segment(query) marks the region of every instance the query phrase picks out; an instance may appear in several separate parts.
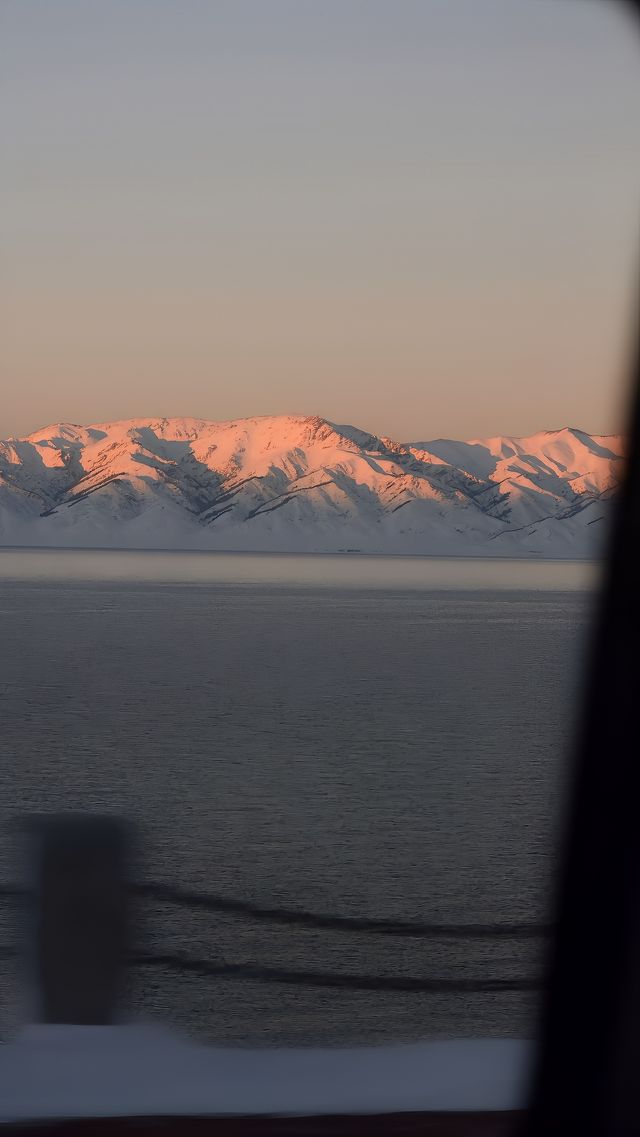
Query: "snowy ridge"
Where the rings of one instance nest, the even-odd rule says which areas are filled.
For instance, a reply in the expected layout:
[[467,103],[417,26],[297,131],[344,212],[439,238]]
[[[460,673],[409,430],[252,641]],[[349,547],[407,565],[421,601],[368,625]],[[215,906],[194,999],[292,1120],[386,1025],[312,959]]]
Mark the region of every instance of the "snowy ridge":
[[607,505],[619,481],[623,449],[618,436],[589,435],[574,428],[543,432],[523,438],[499,437],[461,442],[448,439],[403,443],[315,416],[275,416],[220,422],[187,418],[127,420],[84,427],[60,422],[21,438],[0,442],[0,544],[63,547],[168,548],[270,551],[413,553],[457,555],[588,557],[597,553],[606,525]]

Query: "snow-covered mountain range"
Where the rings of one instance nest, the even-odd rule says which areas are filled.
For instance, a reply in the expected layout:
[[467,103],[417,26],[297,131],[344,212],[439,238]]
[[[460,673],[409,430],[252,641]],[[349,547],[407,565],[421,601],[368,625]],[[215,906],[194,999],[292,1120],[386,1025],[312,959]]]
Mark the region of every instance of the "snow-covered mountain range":
[[462,442],[444,439],[403,443],[319,418],[292,415],[217,422],[189,419],[137,419],[86,426],[55,424],[23,438],[0,442],[0,545],[340,552],[344,551],[478,555],[587,557],[598,551],[606,525],[607,505],[619,479],[623,452],[619,436],[590,435],[571,427],[521,438],[499,437]]

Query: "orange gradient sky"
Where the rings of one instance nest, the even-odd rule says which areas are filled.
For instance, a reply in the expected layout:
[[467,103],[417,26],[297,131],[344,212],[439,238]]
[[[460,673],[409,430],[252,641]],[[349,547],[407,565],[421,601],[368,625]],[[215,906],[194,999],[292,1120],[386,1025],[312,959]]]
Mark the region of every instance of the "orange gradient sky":
[[572,424],[597,433],[618,429],[640,246],[640,40],[617,3],[569,0],[40,0],[15,0],[0,12],[2,322],[0,436],[25,433],[51,420],[87,422],[150,414],[226,418],[283,412],[316,413],[400,438],[520,433]]

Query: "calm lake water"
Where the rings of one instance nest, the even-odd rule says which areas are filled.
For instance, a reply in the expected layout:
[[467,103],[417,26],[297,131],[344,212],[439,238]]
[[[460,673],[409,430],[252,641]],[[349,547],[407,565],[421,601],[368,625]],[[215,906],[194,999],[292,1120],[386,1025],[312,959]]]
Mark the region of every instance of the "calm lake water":
[[[0,550],[0,880],[14,879],[19,872],[9,823],[17,814],[64,809],[112,810],[133,819],[140,836],[140,876],[261,904],[342,915],[461,924],[542,921],[548,917],[548,895],[570,734],[597,570],[585,563],[409,558],[74,552]],[[527,1034],[534,1028],[535,997],[519,993],[394,993],[291,986],[252,979],[203,978],[150,967],[132,976],[131,1006],[209,1040],[266,1044],[406,1040],[428,1037]],[[137,939],[144,950],[284,969],[405,977],[508,979],[538,974],[540,946],[536,940],[419,939],[277,925],[148,903],[143,912]],[[0,958],[0,1021],[5,1034],[19,1018],[14,967]],[[15,940],[15,920],[7,911],[0,920],[0,940]]]

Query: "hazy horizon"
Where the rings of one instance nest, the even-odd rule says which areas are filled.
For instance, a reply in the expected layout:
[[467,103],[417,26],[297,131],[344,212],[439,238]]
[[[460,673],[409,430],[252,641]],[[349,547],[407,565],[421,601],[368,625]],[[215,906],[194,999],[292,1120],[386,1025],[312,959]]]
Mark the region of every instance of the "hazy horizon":
[[254,419],[267,419],[275,417],[308,418],[317,417],[339,427],[355,427],[373,434],[394,438],[397,442],[414,443],[427,440],[434,441],[449,439],[453,441],[472,441],[504,434],[507,437],[522,437],[558,433],[564,430],[576,430],[590,436],[621,436],[622,430],[612,431],[588,430],[579,422],[569,422],[548,426],[535,427],[524,435],[494,431],[484,435],[476,433],[463,436],[459,434],[443,435],[429,435],[416,430],[412,435],[394,436],[384,429],[377,431],[373,429],[365,418],[360,421],[347,421],[330,414],[318,412],[291,411],[273,415],[239,415],[222,418],[187,414],[166,415],[153,413],[143,415],[121,416],[113,418],[96,418],[92,420],[56,419],[40,423],[18,434],[0,435],[0,441],[24,438],[45,432],[53,426],[64,425],[80,428],[87,428],[130,421],[191,420],[224,424]]
[[6,163],[0,191],[1,297],[5,331],[0,365],[4,392],[0,437],[21,437],[58,420],[87,424],[137,417],[190,417],[219,420],[284,413],[319,415],[403,440],[521,435],[573,425],[594,435],[619,432],[638,274],[640,170],[636,123],[640,109],[640,58],[635,30],[618,4],[522,0],[212,0],[113,0],[105,6],[78,0],[26,0],[2,6],[0,141]]

